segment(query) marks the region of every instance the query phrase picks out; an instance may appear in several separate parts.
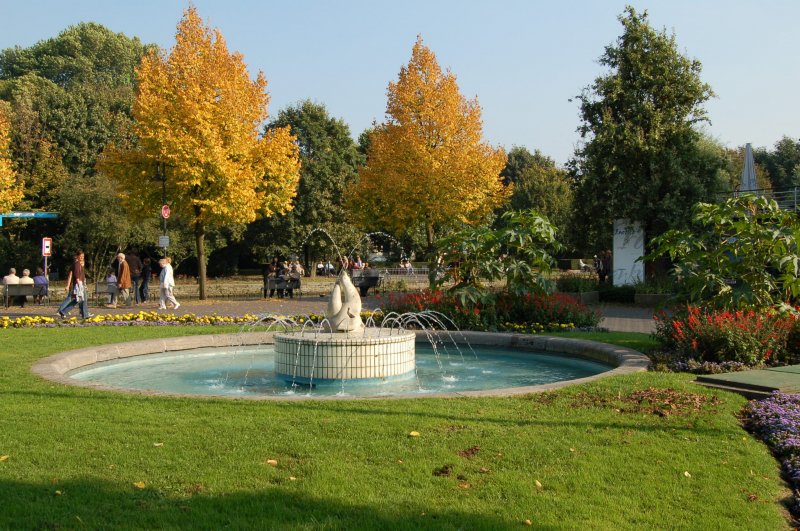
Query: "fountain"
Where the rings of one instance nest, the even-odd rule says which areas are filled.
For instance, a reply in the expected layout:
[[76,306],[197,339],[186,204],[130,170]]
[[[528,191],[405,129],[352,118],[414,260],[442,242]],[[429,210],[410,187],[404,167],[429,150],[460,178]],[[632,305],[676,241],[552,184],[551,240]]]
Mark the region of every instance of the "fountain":
[[[266,314],[255,323],[242,328],[240,333],[152,340],[95,347],[57,354],[36,364],[34,371],[45,378],[71,385],[81,385],[103,389],[153,393],[225,396],[243,398],[344,398],[348,397],[457,395],[530,392],[609,374],[622,374],[647,368],[648,358],[627,349],[581,340],[513,334],[451,331],[455,327],[445,315],[430,311],[386,315],[376,324],[376,311],[364,322],[361,316],[361,298],[345,268],[341,270],[331,291],[324,319],[316,324],[308,317],[296,320]],[[334,242],[325,229],[314,229],[327,235]]]
[[383,379],[413,375],[415,367],[415,334],[400,328],[366,327],[361,318],[361,299],[347,272],[343,269],[332,289],[324,319],[320,326],[312,331],[287,332],[275,335],[275,371],[277,376],[293,383],[311,384],[315,381],[370,379]]

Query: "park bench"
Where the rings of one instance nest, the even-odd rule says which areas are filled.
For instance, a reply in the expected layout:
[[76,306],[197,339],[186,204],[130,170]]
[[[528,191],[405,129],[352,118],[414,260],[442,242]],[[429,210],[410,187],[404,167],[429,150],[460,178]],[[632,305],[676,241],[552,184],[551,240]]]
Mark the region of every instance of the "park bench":
[[382,284],[384,277],[378,270],[372,269],[368,269],[366,270],[353,270],[351,275],[353,283],[359,290],[361,297],[366,296],[370,288],[377,289]]
[[[118,288],[114,285],[109,286],[108,282],[96,282],[94,289],[94,299],[95,305],[100,306],[107,304],[109,301],[108,296],[113,292],[119,294]],[[154,286],[152,280],[148,287],[148,301],[158,301],[160,295],[158,282],[156,282]],[[131,297],[134,297],[133,288],[131,288]]]
[[[115,285],[110,285],[104,281],[102,282],[96,282],[94,290],[94,299],[95,305],[100,306],[104,305],[109,303],[109,295],[112,293],[119,293]],[[103,299],[101,303],[101,298]]]
[[269,292],[273,290],[280,292],[284,292],[288,290],[297,291],[297,296],[299,299],[302,295],[302,284],[300,278],[290,278],[288,279],[272,277],[265,277],[262,292],[264,299],[268,296]]
[[32,284],[11,284],[9,285],[5,285],[4,295],[5,307],[8,308],[11,302],[15,297],[30,296],[32,297],[38,293],[39,286],[35,286]]

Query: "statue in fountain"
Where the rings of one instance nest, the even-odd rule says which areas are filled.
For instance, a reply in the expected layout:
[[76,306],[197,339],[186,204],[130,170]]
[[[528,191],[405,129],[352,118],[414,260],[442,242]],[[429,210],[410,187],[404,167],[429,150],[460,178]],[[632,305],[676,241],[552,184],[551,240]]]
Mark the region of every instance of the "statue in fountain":
[[358,291],[352,282],[346,270],[343,270],[333,287],[325,314],[330,324],[330,330],[335,331],[359,334],[363,334],[365,326],[361,319],[360,315],[362,306],[360,297]]

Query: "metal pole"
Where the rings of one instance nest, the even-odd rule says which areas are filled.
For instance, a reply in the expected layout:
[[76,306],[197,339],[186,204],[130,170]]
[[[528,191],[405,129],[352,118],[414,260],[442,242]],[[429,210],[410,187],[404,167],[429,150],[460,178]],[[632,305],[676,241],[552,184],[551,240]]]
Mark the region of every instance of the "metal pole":
[[[163,175],[162,186],[162,206],[166,204],[166,176],[165,171]],[[166,218],[162,214],[163,224],[163,230],[164,236],[167,236],[167,222]],[[167,255],[167,247],[164,247],[164,257],[168,256]]]

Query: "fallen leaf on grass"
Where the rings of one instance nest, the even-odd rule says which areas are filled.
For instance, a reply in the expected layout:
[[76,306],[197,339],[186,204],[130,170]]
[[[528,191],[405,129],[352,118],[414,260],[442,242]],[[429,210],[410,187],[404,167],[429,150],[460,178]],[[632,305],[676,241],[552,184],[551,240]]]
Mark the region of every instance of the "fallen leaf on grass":
[[154,447],[161,447],[165,444],[162,442],[158,442],[153,444]]
[[274,459],[268,459],[266,462],[266,464],[273,466],[277,466],[278,465],[278,461]]
[[61,496],[63,494],[61,490],[56,490],[55,493],[56,496]]
[[543,487],[543,486],[539,480],[535,480],[535,485],[537,488],[538,489],[542,489]]
[[9,455],[0,455],[0,462],[7,461],[9,459]]
[[481,467],[479,470],[479,472],[484,473],[488,473],[489,471],[489,469],[485,467]]
[[420,435],[420,433],[416,431],[412,431],[407,435],[410,437],[419,437]]
[[293,476],[289,476],[288,480],[289,479],[291,481],[295,481],[297,478]]
[[458,484],[458,488],[465,490],[472,488],[469,482],[463,482]]
[[569,448],[569,451],[574,453],[575,451],[576,453],[576,449],[574,448]]
[[528,526],[532,526],[532,521],[529,519],[525,519],[523,522],[524,525]]
[[691,476],[691,474],[687,471],[685,471],[684,474],[685,477],[690,478]]
[[138,482],[134,482],[133,485],[135,488],[140,489],[140,490],[145,488],[145,483],[142,481]]

